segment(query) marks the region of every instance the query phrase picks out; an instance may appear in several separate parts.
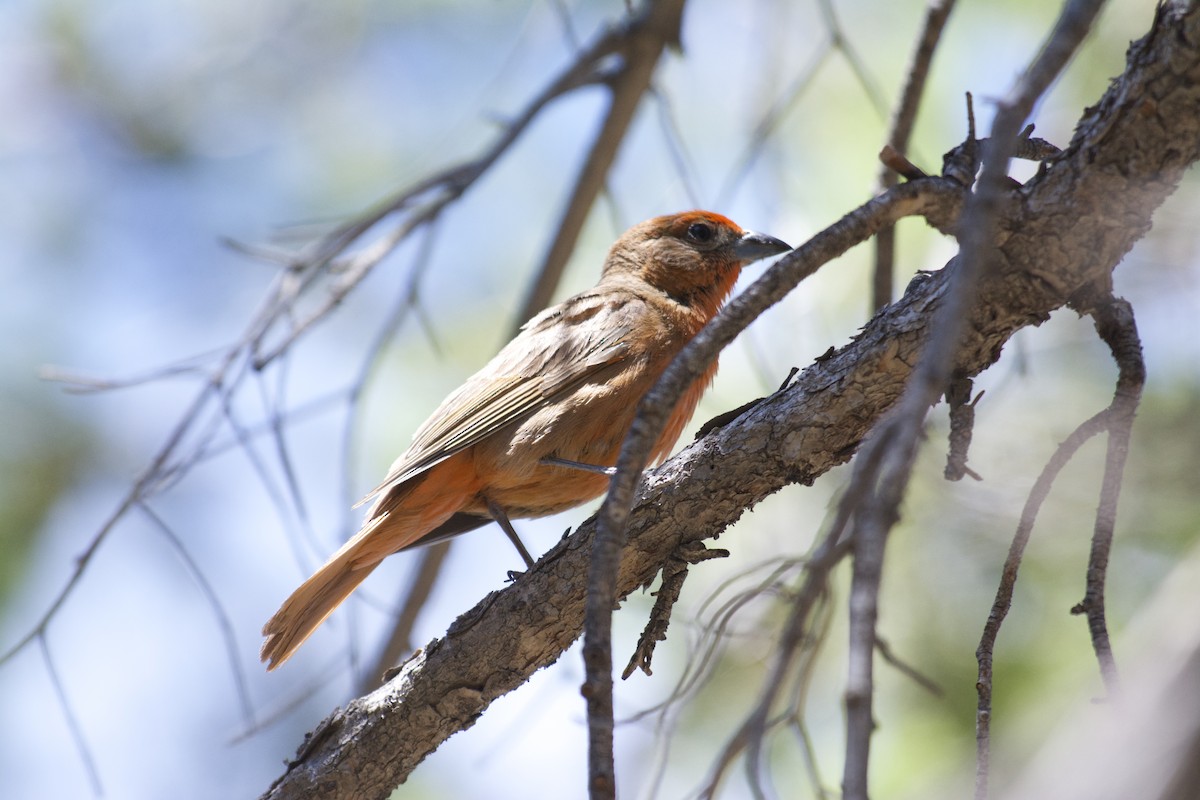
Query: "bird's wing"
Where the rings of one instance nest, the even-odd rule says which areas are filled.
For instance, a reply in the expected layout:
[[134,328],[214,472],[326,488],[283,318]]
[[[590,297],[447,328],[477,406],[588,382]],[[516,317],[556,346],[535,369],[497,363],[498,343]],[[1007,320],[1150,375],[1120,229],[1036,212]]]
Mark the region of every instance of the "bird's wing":
[[645,301],[626,292],[617,297],[604,293],[592,292],[576,296],[528,321],[520,333],[487,364],[447,398],[414,435],[412,446],[393,464],[386,478],[364,501],[415,476],[504,427],[530,417],[548,403],[588,381],[602,379],[604,374],[622,363],[630,354],[629,335],[645,314]]

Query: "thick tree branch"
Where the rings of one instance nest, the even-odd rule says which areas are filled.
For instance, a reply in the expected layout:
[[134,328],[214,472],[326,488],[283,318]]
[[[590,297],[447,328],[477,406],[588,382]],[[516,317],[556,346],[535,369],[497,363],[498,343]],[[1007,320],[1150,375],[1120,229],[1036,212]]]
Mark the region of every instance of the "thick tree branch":
[[[1157,12],[1152,33],[1131,47],[1126,72],[1083,118],[1069,147],[999,209],[995,259],[982,277],[955,360],[956,372],[972,377],[993,364],[1015,331],[1044,321],[1052,311],[1108,285],[1115,265],[1150,226],[1152,213],[1175,188],[1184,170],[1200,156],[1200,10],[1193,4],[1164,6]],[[902,299],[878,314],[852,343],[805,370],[793,388],[773,396],[649,474],[637,492],[618,569],[617,592],[620,597],[649,582],[681,543],[709,538],[737,520],[744,511],[784,485],[809,482],[852,455],[871,426],[892,407],[903,390],[926,338],[930,316],[945,294],[949,276],[935,272],[914,278]],[[538,566],[505,590],[490,594],[408,664],[393,682],[335,712],[315,730],[268,797],[383,797],[446,737],[472,724],[494,699],[522,684],[535,670],[554,662],[580,633],[594,524],[590,521],[544,556]]]

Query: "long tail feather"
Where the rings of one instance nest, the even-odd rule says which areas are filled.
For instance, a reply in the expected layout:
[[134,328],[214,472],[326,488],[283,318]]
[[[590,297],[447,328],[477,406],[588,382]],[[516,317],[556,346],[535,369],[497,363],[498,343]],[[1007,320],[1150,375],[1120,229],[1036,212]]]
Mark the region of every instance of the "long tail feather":
[[299,586],[265,625],[261,633],[266,637],[260,652],[260,658],[267,663],[267,669],[272,670],[284,663],[325,620],[379,564],[379,560],[355,563],[364,537],[360,534],[349,541],[306,581]]
[[[292,594],[263,628],[265,639],[259,655],[271,671],[285,662],[323,622],[388,555],[419,543],[431,532],[447,535],[468,530],[488,520],[474,515],[457,513],[478,490],[478,480],[473,470],[473,463],[467,454],[461,454],[440,463],[430,470],[391,488],[375,501],[361,530],[344,544],[333,556]],[[441,529],[453,516],[459,518],[447,534]]]

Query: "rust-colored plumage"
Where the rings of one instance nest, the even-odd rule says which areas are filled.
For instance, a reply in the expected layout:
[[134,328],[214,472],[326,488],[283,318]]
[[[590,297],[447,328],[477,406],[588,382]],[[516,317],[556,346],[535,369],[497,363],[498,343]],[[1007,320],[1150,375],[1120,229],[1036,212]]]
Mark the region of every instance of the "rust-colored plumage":
[[[415,433],[412,445],[392,466],[386,478],[366,499],[376,498],[361,529],[289,597],[265,626],[261,656],[271,670],[283,663],[378,564],[390,554],[468,531],[499,516],[518,518],[551,515],[600,496],[608,486],[605,474],[546,461],[552,459],[599,467],[614,464],[639,402],[677,353],[717,313],[745,264],[791,249],[778,239],[743,230],[727,218],[710,212],[694,211],[651,219],[625,232],[610,249],[598,285],[538,314],[490,362],[450,395]],[[681,396],[653,450],[651,461],[662,459],[674,445],[716,372],[715,364]]]

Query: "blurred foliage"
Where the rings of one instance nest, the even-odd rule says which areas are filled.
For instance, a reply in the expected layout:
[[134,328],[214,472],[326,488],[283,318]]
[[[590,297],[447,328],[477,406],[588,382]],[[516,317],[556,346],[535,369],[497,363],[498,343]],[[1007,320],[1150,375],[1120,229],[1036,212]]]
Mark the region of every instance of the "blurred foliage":
[[5,423],[0,429],[0,576],[0,609],[29,575],[29,559],[46,518],[62,494],[70,489],[87,469],[96,443],[86,428],[65,416],[57,405],[43,403],[30,393],[0,392],[0,417]]

